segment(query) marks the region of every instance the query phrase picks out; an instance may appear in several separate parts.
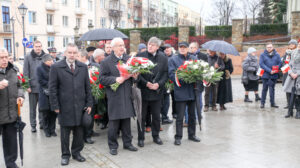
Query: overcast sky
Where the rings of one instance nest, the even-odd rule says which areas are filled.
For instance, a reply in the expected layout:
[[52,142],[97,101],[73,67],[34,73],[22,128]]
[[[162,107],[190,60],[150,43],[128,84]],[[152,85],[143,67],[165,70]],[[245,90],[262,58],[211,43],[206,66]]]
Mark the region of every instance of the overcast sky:
[[[190,8],[195,11],[200,13],[202,17],[205,21],[209,19],[209,17],[211,17],[214,10],[213,0],[173,0],[175,1],[182,5],[186,6]],[[242,18],[241,14],[238,12],[236,13],[235,14],[235,18],[239,18],[238,17]],[[239,4],[236,5],[241,5],[239,1],[235,1]]]

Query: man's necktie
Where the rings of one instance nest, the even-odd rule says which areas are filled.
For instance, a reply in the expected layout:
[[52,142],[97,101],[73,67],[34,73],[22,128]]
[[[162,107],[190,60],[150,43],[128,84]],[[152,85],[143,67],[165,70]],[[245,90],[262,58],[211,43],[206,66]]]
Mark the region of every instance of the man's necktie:
[[74,69],[73,64],[70,64],[70,66],[72,73],[74,73]]

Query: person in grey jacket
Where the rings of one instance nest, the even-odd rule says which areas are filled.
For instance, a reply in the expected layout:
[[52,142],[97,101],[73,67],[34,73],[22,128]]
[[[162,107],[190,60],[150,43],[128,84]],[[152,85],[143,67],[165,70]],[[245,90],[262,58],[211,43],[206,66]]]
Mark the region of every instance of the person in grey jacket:
[[0,110],[0,132],[2,132],[2,136],[4,157],[5,163],[7,168],[16,168],[18,167],[15,162],[17,159],[18,154],[17,133],[17,129],[15,126],[18,114],[17,111],[17,102],[19,102],[22,106],[24,99],[23,91],[17,77],[18,70],[8,61],[8,53],[6,49],[2,48],[0,51]]
[[[297,112],[295,117],[296,119],[300,119],[300,81],[298,78],[298,77],[300,74],[300,44],[298,44],[297,50],[295,50],[292,54],[291,58],[292,58],[290,62],[289,61],[290,70],[288,71],[288,75],[284,85],[283,88],[286,93],[292,93],[292,89],[295,85],[296,87],[296,92],[295,94],[297,95],[294,101],[295,101],[296,108]],[[294,114],[290,114],[292,115],[287,117],[292,117],[293,115]],[[296,79],[296,84],[295,82]]]
[[[35,41],[33,44],[33,49],[30,53],[26,55],[24,60],[23,75],[28,77],[30,79],[29,82],[29,87],[27,90],[29,96],[29,100],[30,118],[31,130],[33,133],[36,132],[36,124],[37,126],[36,119],[36,108],[38,103],[39,91],[39,85],[36,73],[37,67],[41,64],[42,60],[42,58],[45,53],[42,49],[42,45],[40,41]],[[44,128],[43,127],[42,118],[42,113],[39,113],[39,119],[40,129]]]
[[249,48],[248,49],[248,55],[245,60],[244,60],[242,65],[243,71],[242,78],[242,82],[244,86],[245,90],[245,97],[244,102],[252,102],[249,98],[248,93],[249,95],[249,91],[254,91],[255,95],[255,101],[257,101],[261,100],[261,99],[258,94],[258,90],[259,82],[258,84],[259,76],[256,74],[259,68],[259,65],[257,57],[255,51],[256,53],[256,49],[252,47],[251,47]]

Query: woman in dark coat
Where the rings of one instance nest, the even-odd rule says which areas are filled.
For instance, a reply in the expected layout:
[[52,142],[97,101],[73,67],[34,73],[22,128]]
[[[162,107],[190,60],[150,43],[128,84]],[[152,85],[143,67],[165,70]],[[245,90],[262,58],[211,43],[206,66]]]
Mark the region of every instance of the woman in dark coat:
[[220,59],[222,59],[225,65],[225,70],[224,68],[223,73],[222,80],[219,82],[217,98],[217,103],[220,104],[220,110],[226,110],[225,104],[233,101],[232,98],[232,93],[231,76],[233,69],[232,60],[227,56],[223,53],[220,53]]
[[42,61],[41,65],[37,67],[37,77],[39,85],[39,111],[44,114],[43,115],[43,127],[46,137],[54,136],[58,136],[55,132],[56,119],[57,115],[53,110],[52,112],[50,108],[49,97],[49,92],[48,87],[49,77],[50,67],[53,63],[53,59],[52,58],[49,54],[45,54],[42,60]]
[[259,70],[259,65],[257,57],[255,54],[256,50],[255,48],[250,47],[248,50],[248,54],[247,58],[243,61],[242,67],[243,69],[242,82],[244,86],[245,90],[245,97],[244,102],[252,102],[249,98],[249,91],[254,91],[255,95],[255,101],[257,101],[261,100],[258,94],[258,90],[259,82],[258,84],[259,77],[257,74],[258,68]]

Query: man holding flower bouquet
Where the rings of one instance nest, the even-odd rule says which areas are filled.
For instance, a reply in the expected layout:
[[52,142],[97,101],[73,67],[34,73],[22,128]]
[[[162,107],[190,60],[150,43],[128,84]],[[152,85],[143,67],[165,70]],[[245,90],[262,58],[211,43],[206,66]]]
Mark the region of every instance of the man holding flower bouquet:
[[[125,46],[124,41],[120,38],[114,38],[111,42],[111,44],[113,51],[110,56],[106,57],[100,64],[100,75],[99,79],[101,84],[105,86],[105,90],[107,97],[109,122],[108,125],[108,143],[110,150],[110,155],[117,155],[118,141],[117,142],[119,129],[122,132],[123,148],[132,151],[137,151],[138,149],[132,145],[132,139],[130,122],[130,118],[134,116],[134,109],[131,96],[132,92],[132,88],[133,80],[131,77],[137,79],[138,74],[130,75],[126,77],[122,76],[117,67],[121,62],[125,64],[130,57],[125,54]],[[119,85],[115,88],[111,86],[116,84]]]
[[184,64],[185,61],[192,60],[198,60],[195,56],[188,54],[188,50],[189,44],[186,42],[180,42],[179,45],[179,54],[175,56],[174,56],[169,60],[168,65],[169,78],[175,83],[180,83],[180,85],[174,85],[174,93],[176,104],[176,110],[177,114],[176,123],[175,145],[180,145],[181,143],[182,136],[183,132],[183,119],[186,107],[187,105],[188,107],[188,113],[189,117],[188,124],[188,139],[193,141],[196,142],[200,142],[200,139],[195,135],[196,131],[195,112],[195,95],[194,90],[195,84],[193,83],[187,83],[181,80],[177,81],[176,80],[175,74],[177,70],[180,66]]
[[152,117],[152,132],[153,142],[161,146],[163,143],[159,136],[160,128],[160,115],[162,103],[164,86],[166,81],[168,80],[168,59],[163,53],[158,50],[161,44],[161,40],[156,37],[151,37],[148,42],[147,51],[141,53],[136,56],[139,57],[143,57],[148,59],[157,65],[152,69],[150,73],[141,74],[139,77],[139,87],[141,88],[142,98],[142,120],[141,127],[138,123],[138,146],[142,147],[144,146],[145,132],[145,128],[146,117],[148,108]]

